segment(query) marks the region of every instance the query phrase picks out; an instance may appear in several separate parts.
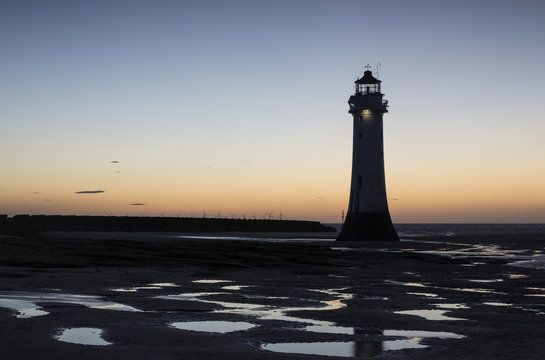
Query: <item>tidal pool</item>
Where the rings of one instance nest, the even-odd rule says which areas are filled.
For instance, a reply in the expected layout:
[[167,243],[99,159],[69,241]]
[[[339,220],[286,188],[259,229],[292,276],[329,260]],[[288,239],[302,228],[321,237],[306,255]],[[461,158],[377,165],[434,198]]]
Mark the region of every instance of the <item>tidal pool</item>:
[[96,328],[79,327],[77,328],[70,328],[62,329],[60,334],[55,336],[55,340],[56,339],[63,342],[86,345],[92,345],[99,346],[112,345],[113,343],[105,341],[102,337],[103,331],[102,329]]
[[445,299],[436,294],[431,293],[415,292],[407,292],[407,294],[419,296],[422,296],[428,298],[432,298],[437,300],[441,299]]
[[103,300],[98,296],[73,294],[53,293],[31,292],[0,292],[0,307],[8,308],[17,312],[16,318],[28,318],[36,316],[43,316],[49,313],[37,304],[48,303],[63,303],[80,305],[95,309],[99,309],[123,311],[129,311],[140,312],[141,310],[135,308],[127,305]]
[[136,292],[142,290],[158,290],[162,289],[166,287],[179,287],[181,286],[173,283],[151,283],[144,286],[136,286],[132,287],[116,288],[110,289],[111,291],[120,292]]
[[171,323],[171,326],[177,328],[177,329],[195,331],[217,333],[226,333],[247,330],[257,326],[251,323],[245,322],[221,321],[192,321],[190,322],[177,322]]
[[395,311],[396,314],[415,315],[424,318],[428,320],[439,321],[448,320],[452,321],[457,320],[466,320],[466,319],[451,317],[442,315],[448,311],[435,309],[433,310],[413,310]]
[[496,302],[485,302],[482,304],[490,306],[494,306],[509,307],[514,305],[510,303]]
[[409,337],[413,338],[416,337],[425,338],[458,339],[465,338],[465,336],[459,334],[448,332],[429,331],[411,330],[384,330],[383,333],[384,336]]
[[348,328],[337,326],[334,322],[317,320],[288,315],[289,312],[296,311],[323,311],[339,309],[346,306],[342,301],[351,299],[354,295],[340,292],[346,289],[332,289],[326,290],[314,289],[314,291],[330,295],[334,299],[328,300],[319,300],[315,306],[303,306],[297,307],[279,306],[259,304],[213,300],[208,297],[213,295],[228,294],[224,292],[183,293],[174,295],[157,296],[157,298],[177,300],[195,301],[219,305],[223,309],[214,310],[215,313],[223,313],[241,315],[255,318],[261,320],[275,320],[300,323],[306,324],[308,331],[317,332],[350,334],[353,332],[352,328]]
[[363,341],[341,342],[325,342],[293,343],[282,343],[266,344],[262,345],[261,349],[275,352],[299,354],[347,357],[369,357],[378,355],[384,351],[407,349],[414,349],[425,348],[428,346],[420,344],[417,337],[412,339],[377,341]]
[[444,309],[467,309],[470,307],[465,304],[459,303],[440,303],[436,304],[432,304],[436,307]]

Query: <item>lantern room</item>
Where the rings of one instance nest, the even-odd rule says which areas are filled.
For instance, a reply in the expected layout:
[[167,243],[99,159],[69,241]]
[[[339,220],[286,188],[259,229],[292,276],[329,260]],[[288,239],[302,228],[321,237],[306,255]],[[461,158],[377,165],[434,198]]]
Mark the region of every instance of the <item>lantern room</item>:
[[359,79],[355,81],[355,91],[356,95],[381,94],[381,81],[375,78],[370,70],[364,71],[364,76]]

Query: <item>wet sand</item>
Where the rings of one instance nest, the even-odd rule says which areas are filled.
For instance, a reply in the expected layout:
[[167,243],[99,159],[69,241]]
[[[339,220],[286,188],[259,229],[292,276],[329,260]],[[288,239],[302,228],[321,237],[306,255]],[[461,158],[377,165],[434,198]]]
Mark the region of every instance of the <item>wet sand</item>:
[[[330,356],[280,353],[262,350],[263,344],[295,342],[353,342],[357,358],[411,359],[542,359],[545,355],[545,270],[511,266],[516,256],[529,257],[540,254],[545,245],[545,233],[505,234],[474,234],[459,236],[414,238],[397,243],[340,243],[327,241],[333,234],[283,234],[287,238],[309,238],[309,242],[272,242],[165,238],[153,234],[73,233],[69,234],[51,233],[45,238],[24,239],[0,238],[0,299],[7,294],[45,293],[95,295],[106,301],[127,305],[143,311],[122,311],[94,308],[59,301],[38,303],[46,315],[18,319],[16,311],[0,307],[2,357],[9,359],[57,359],[61,358],[106,359],[334,359]],[[258,325],[248,330],[223,334],[180,330],[168,325],[172,323],[203,320],[245,321]],[[465,336],[457,339],[424,338],[417,342],[426,348],[384,351],[389,341],[408,339],[384,330],[441,331]],[[67,343],[53,339],[62,328],[88,327],[104,329],[103,338],[113,345],[97,346]],[[284,313],[297,319],[293,321],[268,319],[231,312],[212,312],[226,308],[219,303],[262,305],[269,309],[306,308]],[[354,331],[342,334],[311,332],[298,319],[329,322]],[[412,310],[444,310],[443,316],[463,320],[430,320],[404,312]],[[204,292],[220,294],[199,297],[167,297],[173,295]],[[335,300],[343,305],[317,311],[321,303]],[[130,289],[156,283],[171,283],[177,285],[143,289]],[[485,246],[488,253],[497,251],[493,257],[484,255],[478,244]],[[195,280],[225,280],[229,283],[199,282]],[[223,235],[253,237],[257,234],[223,234]],[[258,234],[262,237],[276,238],[278,234]],[[248,287],[223,289],[237,284]],[[334,289],[333,293],[314,291]]]

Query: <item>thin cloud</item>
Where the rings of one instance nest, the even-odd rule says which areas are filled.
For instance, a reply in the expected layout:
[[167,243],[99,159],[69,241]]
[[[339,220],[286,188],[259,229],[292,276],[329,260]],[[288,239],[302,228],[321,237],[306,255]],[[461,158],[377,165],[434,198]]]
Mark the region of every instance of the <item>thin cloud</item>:
[[43,201],[47,202],[51,202],[55,200],[51,199],[44,199]]
[[128,205],[132,206],[146,206],[149,204],[141,203],[133,203]]
[[74,193],[76,194],[96,194],[103,193],[106,191],[100,190],[84,190],[82,191],[78,191]]

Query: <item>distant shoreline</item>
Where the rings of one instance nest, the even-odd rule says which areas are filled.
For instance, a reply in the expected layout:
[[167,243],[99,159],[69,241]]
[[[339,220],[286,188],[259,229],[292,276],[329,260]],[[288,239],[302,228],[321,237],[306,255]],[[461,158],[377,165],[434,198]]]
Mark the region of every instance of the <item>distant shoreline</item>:
[[79,232],[83,231],[106,232],[185,232],[191,233],[202,232],[302,232],[336,232],[335,228],[324,225],[316,221],[287,220],[239,219],[207,218],[118,216],[93,216],[71,215],[16,215],[12,217],[5,215],[0,215],[0,234],[30,235],[42,232],[59,231],[72,231]]

